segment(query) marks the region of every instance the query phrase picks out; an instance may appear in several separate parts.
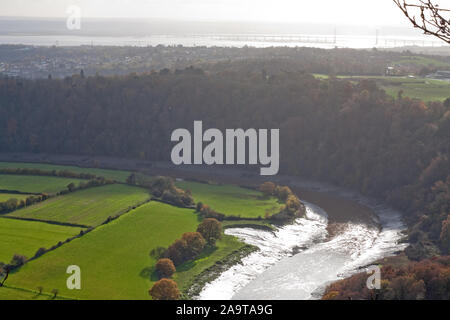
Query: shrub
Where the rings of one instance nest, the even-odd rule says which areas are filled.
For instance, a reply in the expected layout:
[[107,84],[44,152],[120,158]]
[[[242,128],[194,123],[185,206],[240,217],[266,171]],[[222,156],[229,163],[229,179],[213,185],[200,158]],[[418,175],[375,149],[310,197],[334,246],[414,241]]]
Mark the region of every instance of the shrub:
[[164,258],[162,259],[161,259],[157,262],[155,267],[157,272],[160,279],[163,278],[169,278],[175,273],[176,269],[173,262],[169,259],[168,258]]
[[179,202],[176,194],[169,190],[165,190],[162,194],[161,198],[163,201],[175,204],[178,204]]
[[198,232],[189,232],[183,234],[182,239],[186,242],[187,246],[186,251],[186,256],[187,260],[193,259],[200,254],[203,250],[205,246],[206,242],[202,235]]
[[300,200],[294,195],[292,194],[290,195],[289,195],[286,201],[286,209],[288,213],[288,214],[293,215],[301,208],[301,204]]
[[74,183],[71,183],[67,185],[67,188],[69,192],[73,192],[74,191],[76,187]]
[[425,298],[425,293],[426,293],[424,281],[422,280],[417,280],[412,276],[401,276],[392,280],[388,286],[383,298],[390,300],[421,300]]
[[281,187],[278,187],[276,191],[276,194],[280,201],[285,202],[288,198],[289,196],[293,194],[293,193],[289,187],[285,186]]
[[168,248],[167,253],[168,258],[169,258],[173,261],[175,265],[179,265],[183,263],[186,259],[185,253],[187,249],[187,244],[185,240],[179,239],[178,239]]
[[177,266],[189,260],[193,259],[200,254],[203,250],[206,242],[201,234],[197,232],[184,233],[181,239],[176,240],[167,250],[166,254],[168,258],[172,260],[175,265]]
[[332,300],[339,296],[339,292],[335,291],[331,291],[327,293],[322,297],[322,300]]
[[412,263],[399,267],[388,265],[382,266],[381,273],[383,277],[381,284],[380,290],[367,290],[366,283],[368,276],[366,273],[355,274],[349,278],[336,282],[328,286],[325,292],[323,299],[334,299],[338,300],[357,299],[408,300],[418,300],[422,299],[441,300],[448,300],[450,297],[448,286],[450,274],[450,256],[445,256]]
[[174,182],[172,178],[159,176],[155,178],[151,185],[152,193],[157,197],[161,197],[166,190],[172,190],[174,187]]
[[175,281],[168,279],[162,279],[158,281],[157,281],[149,291],[149,295],[151,296],[153,300],[178,300],[181,294]]
[[196,206],[196,212],[200,212],[203,207],[204,206],[202,202],[198,202]]
[[193,205],[194,201],[190,191],[185,191],[181,189],[176,187],[172,178],[166,177],[158,177],[150,183],[146,183],[145,186],[150,188],[152,193],[156,197],[160,197],[164,201],[178,206],[189,207]]
[[126,183],[128,184],[135,185],[137,181],[135,173],[132,173],[128,178],[127,176]]
[[53,298],[54,300],[57,296],[59,292],[59,290],[58,289],[54,289],[50,292],[54,295]]
[[216,219],[220,221],[224,220],[225,216],[226,215],[217,212],[212,209],[207,205],[202,205],[199,212],[200,212],[200,216],[201,216],[204,218],[212,218]]
[[442,226],[440,237],[440,240],[443,251],[447,254],[450,253],[450,215],[448,215],[446,220],[443,221]]
[[0,212],[8,212],[13,211],[21,207],[21,202],[15,198],[13,198],[1,203],[0,204]]
[[198,226],[197,230],[203,237],[207,242],[210,245],[214,245],[217,240],[221,238],[222,234],[222,227],[221,223],[217,220],[213,218],[207,218]]
[[273,195],[274,195],[276,189],[276,185],[274,183],[270,182],[264,182],[264,183],[260,185],[259,189],[263,194],[265,197],[269,197]]
[[19,267],[23,265],[29,259],[26,256],[18,254],[15,254],[12,259],[10,263],[13,267]]
[[39,248],[35,254],[35,257],[39,257],[46,253],[46,249],[44,248]]

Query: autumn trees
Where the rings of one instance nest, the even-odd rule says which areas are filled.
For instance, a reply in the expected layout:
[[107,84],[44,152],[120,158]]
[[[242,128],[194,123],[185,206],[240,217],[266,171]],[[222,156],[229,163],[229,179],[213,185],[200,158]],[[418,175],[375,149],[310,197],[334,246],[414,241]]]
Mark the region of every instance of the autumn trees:
[[126,179],[127,184],[138,185],[150,189],[150,191],[156,198],[160,199],[165,202],[178,206],[183,207],[191,207],[195,204],[191,193],[189,190],[184,190],[176,186],[172,177],[159,176],[153,179],[145,179],[141,177],[138,178],[134,172]]
[[[156,271],[160,280],[156,282],[150,290],[149,293],[154,300],[175,300],[179,298],[181,294],[175,281],[169,279],[176,271],[175,265],[180,265],[185,262],[196,258],[204,249],[206,242],[201,233],[197,232],[189,232],[183,234],[181,238],[176,240],[162,255],[168,257],[159,259],[155,266]],[[212,232],[210,240],[211,242],[214,236]]]
[[328,286],[322,299],[329,300],[351,299],[358,300],[421,300],[425,299],[442,300],[448,300],[450,296],[449,284],[450,278],[450,256],[443,256],[399,267],[394,267],[390,265],[386,265],[381,268],[381,289],[368,290],[366,283],[368,276],[365,272],[354,275],[349,278],[336,282]]
[[215,219],[221,221],[225,219],[225,215],[221,213],[217,212],[212,208],[209,205],[201,203],[198,203],[196,207],[196,212],[203,218],[210,218]]
[[167,250],[166,256],[171,259],[175,265],[179,265],[185,262],[194,258],[201,253],[206,243],[205,240],[200,233],[196,232],[190,232],[183,234],[181,239],[177,239]]
[[440,237],[441,245],[446,254],[450,253],[450,215],[448,215],[446,220],[443,221],[442,226]]
[[276,186],[273,182],[265,182],[260,185],[259,190],[260,191],[263,193],[264,197],[268,197],[273,196],[275,192]]
[[203,222],[197,227],[197,232],[200,233],[209,245],[215,245],[216,241],[221,238],[222,234],[222,228],[221,223],[217,220],[213,218],[207,218],[203,220]]
[[201,224],[197,227],[197,232],[188,232],[183,234],[181,238],[176,240],[167,249],[160,247],[151,250],[150,257],[159,259],[155,266],[155,271],[160,280],[154,284],[149,293],[153,299],[162,300],[172,300],[177,299],[180,295],[176,282],[169,280],[176,271],[176,266],[179,266],[186,262],[196,259],[203,251],[206,245],[210,246],[214,246],[217,240],[222,237],[222,226],[220,222],[215,219],[208,218],[203,220]]
[[[181,239],[177,240],[170,246],[168,250],[163,253],[164,256],[168,256],[170,258],[162,258],[158,260],[155,266],[155,270],[160,280],[155,283],[149,291],[149,294],[153,300],[177,300],[181,295],[176,282],[170,278],[176,271],[175,264],[182,264],[187,258],[192,256],[194,250],[198,250],[198,240],[191,239],[197,237],[193,236],[187,236],[183,235],[183,238],[189,238],[194,242],[193,247],[190,247],[185,239]],[[184,250],[191,250],[189,254],[185,254]]]
[[155,300],[178,300],[181,295],[181,294],[175,281],[168,279],[162,279],[158,281],[157,281],[149,291],[150,296]]
[[263,182],[259,187],[259,191],[262,192],[264,197],[268,197],[273,196],[277,198],[280,202],[285,204],[281,211],[271,216],[265,217],[275,220],[282,220],[287,221],[293,218],[301,216],[305,214],[305,208],[300,200],[292,191],[289,187],[285,186],[279,186],[271,182]]
[[160,279],[163,278],[169,278],[175,273],[176,269],[174,264],[171,259],[164,258],[159,260],[158,261],[155,266],[156,271]]

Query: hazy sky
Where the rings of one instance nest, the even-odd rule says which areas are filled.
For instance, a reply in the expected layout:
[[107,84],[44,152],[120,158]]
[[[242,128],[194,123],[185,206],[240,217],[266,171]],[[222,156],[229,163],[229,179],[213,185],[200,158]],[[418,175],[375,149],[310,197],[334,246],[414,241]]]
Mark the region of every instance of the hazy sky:
[[[371,26],[394,25],[406,26],[408,24],[400,11],[394,4],[392,0],[0,0],[0,16],[66,17],[66,8],[71,5],[77,5],[81,8],[83,17],[146,17],[180,19],[184,20],[231,21],[303,22],[313,22],[335,24],[359,24]],[[438,0],[443,4],[450,4],[450,0]]]

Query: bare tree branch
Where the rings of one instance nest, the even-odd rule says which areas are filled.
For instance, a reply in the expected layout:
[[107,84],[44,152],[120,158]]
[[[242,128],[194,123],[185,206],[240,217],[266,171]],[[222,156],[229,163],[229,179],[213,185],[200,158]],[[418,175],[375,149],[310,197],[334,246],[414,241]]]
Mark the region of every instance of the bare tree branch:
[[434,36],[450,44],[450,8],[441,8],[437,2],[437,0],[393,0],[395,4],[399,7],[415,28],[421,29],[425,34]]

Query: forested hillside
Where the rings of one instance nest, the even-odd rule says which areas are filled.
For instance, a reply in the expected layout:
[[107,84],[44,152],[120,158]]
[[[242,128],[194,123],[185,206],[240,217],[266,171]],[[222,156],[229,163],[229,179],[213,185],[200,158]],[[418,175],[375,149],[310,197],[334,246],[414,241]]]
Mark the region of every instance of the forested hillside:
[[167,70],[146,74],[110,77],[91,77],[75,76],[59,80],[27,80],[8,78],[0,78],[0,152],[18,151],[92,155],[104,155],[155,160],[169,160],[171,147],[170,134],[176,128],[192,128],[193,120],[202,120],[204,128],[280,128],[280,173],[297,175],[326,181],[352,188],[366,194],[384,199],[407,214],[412,245],[407,252],[411,259],[419,259],[450,250],[450,223],[442,223],[448,219],[450,196],[450,163],[448,158],[450,143],[450,101],[429,103],[403,98],[394,99],[370,81],[351,82],[334,78],[319,80],[308,74],[300,72],[285,72],[274,74],[256,67],[233,71],[222,71],[223,66],[218,65],[215,73],[193,68],[171,72]]

